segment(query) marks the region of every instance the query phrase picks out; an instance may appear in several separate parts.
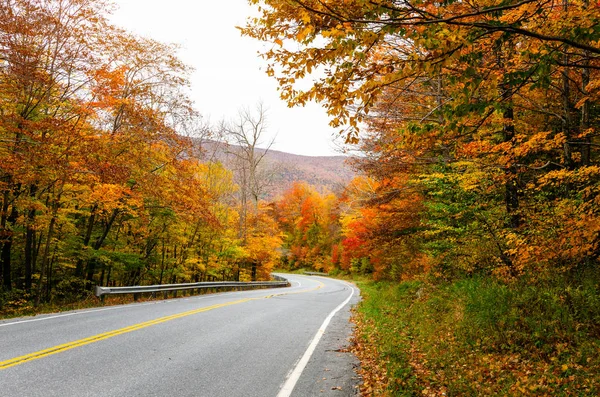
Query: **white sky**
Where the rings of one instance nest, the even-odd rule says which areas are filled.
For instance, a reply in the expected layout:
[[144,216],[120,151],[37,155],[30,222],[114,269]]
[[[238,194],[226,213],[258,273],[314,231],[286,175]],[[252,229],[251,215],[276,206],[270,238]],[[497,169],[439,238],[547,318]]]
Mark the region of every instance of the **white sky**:
[[245,0],[115,0],[119,8],[115,12],[112,19],[115,24],[131,32],[167,43],[176,43],[182,46],[179,56],[186,63],[196,69],[192,77],[192,98],[201,114],[215,125],[221,120],[234,118],[238,110],[243,107],[253,108],[260,100],[268,110],[268,133],[272,136],[277,135],[273,149],[291,153],[315,156],[339,154],[333,141],[337,131],[328,126],[328,119],[324,109],[315,103],[303,107],[290,109],[279,97],[276,81],[265,74],[266,62],[257,56],[257,52],[267,45],[240,35],[235,26],[243,26],[252,9]]

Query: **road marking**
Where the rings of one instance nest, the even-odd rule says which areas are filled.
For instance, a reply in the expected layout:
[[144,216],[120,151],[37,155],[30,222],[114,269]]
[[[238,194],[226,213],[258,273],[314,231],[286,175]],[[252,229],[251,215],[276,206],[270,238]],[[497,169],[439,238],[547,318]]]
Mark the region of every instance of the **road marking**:
[[[155,304],[163,304],[181,301],[184,298],[176,298],[174,299],[162,300],[132,304],[123,304],[104,308],[83,310],[67,313],[58,314],[49,316],[10,322],[0,323],[0,327],[42,321],[70,316],[113,310],[130,308]],[[200,300],[209,299],[218,296],[220,297],[239,294],[250,291],[231,291],[233,292],[228,292],[216,294],[211,294],[207,296],[199,296],[192,298],[187,298],[183,300]],[[299,285],[296,287],[301,287],[300,282],[294,281]]]
[[[97,309],[80,310],[80,311],[65,313],[49,316],[11,322],[1,323],[0,327],[42,321],[70,316],[93,313],[111,310],[123,309],[158,304],[163,304],[181,301],[182,298],[176,298],[174,299],[162,300],[140,303],[135,303],[123,304]],[[216,296],[216,294],[212,294],[207,296],[200,296],[195,298],[195,300],[207,299]],[[240,293],[238,292],[228,292],[219,294],[219,297]]]
[[[50,316],[31,319],[19,321],[9,322],[0,324],[0,327],[13,325],[41,321],[58,318],[83,314],[119,309],[125,307],[123,304],[118,306],[113,306],[105,308],[98,309],[86,310],[74,312],[61,314]],[[133,305],[129,305],[129,307],[134,307],[147,305],[151,304],[158,303],[158,302],[154,302],[142,303]]]
[[278,397],[289,397],[313,353],[320,340],[334,315],[338,312],[350,301],[354,294],[354,288],[351,286],[351,293],[344,302],[343,302],[332,311],[325,320],[313,338],[307,349],[296,366],[288,376],[283,386],[277,396]]
[[292,292],[285,292],[273,294],[268,296],[269,298],[274,297],[286,295],[291,295],[309,292],[311,292],[322,288],[325,287],[325,284],[317,280],[312,280],[317,282],[318,284],[316,287],[298,291]]
[[[316,281],[320,284],[313,288],[292,292],[286,292],[277,294],[273,294],[259,297],[247,298],[192,310],[151,320],[115,330],[109,331],[99,334],[74,341],[59,345],[0,362],[0,371],[14,366],[69,350],[78,347],[93,343],[113,337],[176,319],[199,313],[208,311],[223,307],[255,300],[266,299],[278,296],[310,292],[317,290],[325,286],[322,282]],[[78,312],[37,319],[27,320],[19,322],[3,324],[2,325],[18,324],[26,322],[39,321],[46,319],[78,314],[82,312]],[[109,310],[114,308],[97,309],[96,311]],[[219,295],[224,296],[225,294]]]
[[252,298],[247,298],[239,300],[205,307],[159,318],[119,329],[110,331],[92,336],[56,346],[0,362],[0,370],[52,355],[78,347],[93,343],[113,337],[169,321],[199,313],[208,311],[223,307],[255,300]]

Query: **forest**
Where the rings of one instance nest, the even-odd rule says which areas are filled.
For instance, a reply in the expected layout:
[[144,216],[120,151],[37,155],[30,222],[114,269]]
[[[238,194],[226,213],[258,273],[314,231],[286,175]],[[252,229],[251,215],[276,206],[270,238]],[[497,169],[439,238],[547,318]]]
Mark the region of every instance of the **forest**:
[[472,1],[402,0],[252,0],[259,14],[240,29],[244,35],[273,44],[262,55],[270,65],[268,72],[279,82],[281,97],[294,107],[316,100],[327,109],[331,122],[359,152],[354,161],[360,174],[340,196],[340,241],[332,246],[330,266],[375,280],[359,283],[364,300],[356,315],[358,351],[366,374],[364,395],[597,395],[600,391],[600,279],[598,271],[600,248],[600,169],[599,165],[600,89],[600,3],[587,0],[476,0]]
[[46,303],[76,301],[88,297],[92,285],[135,285],[229,279],[247,280],[269,277],[281,238],[269,206],[258,201],[257,167],[261,159],[253,150],[264,124],[262,110],[240,112],[238,119],[211,129],[225,132],[229,140],[244,145],[231,150],[240,166],[242,179],[206,154],[201,145],[212,134],[189,99],[189,68],[176,57],[176,47],[133,35],[108,23],[112,3],[86,0],[10,1],[0,5],[0,233],[2,289],[0,308],[7,313]]
[[[259,148],[266,115],[261,106],[240,112],[238,118],[215,126],[206,124],[188,96],[191,69],[177,58],[177,47],[132,35],[109,23],[112,2],[85,0],[2,0],[0,7],[0,312],[12,316],[47,304],[89,300],[92,285],[129,285],[216,280],[265,280],[274,268],[286,270],[311,269],[357,280],[364,299],[354,316],[357,326],[355,348],[362,362],[364,395],[597,395],[600,391],[600,151],[600,3],[587,0],[476,0],[472,1],[324,0],[249,0],[259,13],[239,28],[242,34],[270,44],[262,55],[268,64],[267,73],[277,80],[282,100],[295,107],[314,101],[321,103],[355,155],[350,160],[358,175],[346,186],[333,193],[299,181],[278,197],[265,199],[270,171]],[[213,159],[202,144],[205,139],[222,139],[236,161],[227,165]]]

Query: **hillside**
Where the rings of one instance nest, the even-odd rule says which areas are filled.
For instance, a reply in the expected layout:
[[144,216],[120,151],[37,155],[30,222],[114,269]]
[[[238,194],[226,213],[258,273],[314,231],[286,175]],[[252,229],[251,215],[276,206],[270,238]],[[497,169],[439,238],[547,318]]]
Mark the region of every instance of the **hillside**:
[[354,175],[353,171],[346,163],[347,158],[343,156],[324,156],[316,157],[295,155],[287,153],[275,151],[268,151],[266,158],[267,164],[273,166],[276,171],[271,188],[271,194],[276,195],[286,190],[296,181],[305,181],[314,186],[321,191],[328,189],[334,192],[338,191],[342,188],[351,180]]
[[[262,172],[269,175],[269,183],[263,198],[268,199],[274,198],[292,186],[295,181],[305,181],[321,191],[328,190],[334,192],[341,190],[352,178],[355,174],[351,167],[345,162],[349,157],[341,156],[309,156],[297,155],[269,149],[262,162]],[[232,145],[228,146],[222,143],[211,141],[206,141],[202,143],[205,159],[221,161],[226,167],[235,171],[234,156],[230,153],[237,148]],[[265,149],[256,149],[257,154],[263,154]]]

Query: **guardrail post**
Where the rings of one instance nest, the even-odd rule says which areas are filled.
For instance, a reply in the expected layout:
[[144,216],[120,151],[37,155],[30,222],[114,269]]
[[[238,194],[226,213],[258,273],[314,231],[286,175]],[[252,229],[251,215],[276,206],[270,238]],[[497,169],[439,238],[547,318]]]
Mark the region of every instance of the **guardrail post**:
[[139,298],[140,294],[138,293],[134,293],[133,296],[134,301],[136,301],[137,302]]

